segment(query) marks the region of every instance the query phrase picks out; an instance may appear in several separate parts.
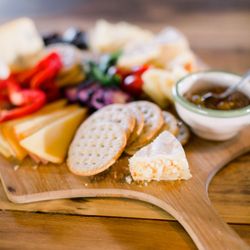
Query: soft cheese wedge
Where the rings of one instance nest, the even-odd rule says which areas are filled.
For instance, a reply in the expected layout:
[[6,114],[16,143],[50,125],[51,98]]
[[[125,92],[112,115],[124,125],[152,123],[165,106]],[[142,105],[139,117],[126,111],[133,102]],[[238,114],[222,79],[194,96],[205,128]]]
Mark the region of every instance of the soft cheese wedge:
[[139,151],[132,157],[129,160],[129,168],[132,176],[134,180],[139,181],[164,180],[168,180],[189,179],[191,176],[189,169],[189,165],[186,158],[184,150],[182,146],[178,140],[169,131],[164,131],[150,144]]
[[63,117],[52,123],[46,126],[37,132],[28,137],[21,141],[20,140],[20,145],[28,151],[48,161],[55,163],[62,163],[67,153],[68,148],[77,128],[84,118],[86,114],[86,109],[80,108]]
[[79,105],[71,105],[60,110],[50,113],[40,116],[38,116],[33,119],[28,120],[20,123],[14,126],[13,127],[14,132],[18,140],[22,140],[29,136],[33,134],[47,125],[48,125],[66,115],[69,114],[75,110],[79,109]]

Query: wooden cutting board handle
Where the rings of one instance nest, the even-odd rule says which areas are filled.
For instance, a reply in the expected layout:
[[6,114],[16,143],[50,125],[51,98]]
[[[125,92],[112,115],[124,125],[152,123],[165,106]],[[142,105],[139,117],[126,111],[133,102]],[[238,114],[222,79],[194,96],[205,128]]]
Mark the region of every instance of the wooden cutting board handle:
[[209,200],[207,196],[201,189],[197,189],[197,184],[192,194],[183,188],[182,192],[186,195],[180,199],[175,200],[174,207],[168,205],[169,198],[163,203],[156,201],[154,203],[159,205],[165,210],[169,212],[179,221],[189,234],[195,243],[199,250],[220,250],[233,249],[237,250],[250,249],[247,243],[244,242],[237,234],[220,216],[215,210]]
[[210,142],[197,138],[193,139],[193,144],[189,145],[185,148],[192,175],[191,179],[184,181],[171,182],[163,189],[158,191],[156,184],[152,183],[156,187],[144,191],[149,195],[145,200],[145,196],[137,197],[161,207],[172,215],[179,221],[189,234],[197,246],[201,250],[220,250],[233,249],[241,250],[250,248],[220,216],[213,207],[208,197],[207,191],[209,183],[213,176],[223,167],[229,162],[244,153],[250,151],[250,131],[248,127],[237,137],[230,141],[220,143],[214,142]]

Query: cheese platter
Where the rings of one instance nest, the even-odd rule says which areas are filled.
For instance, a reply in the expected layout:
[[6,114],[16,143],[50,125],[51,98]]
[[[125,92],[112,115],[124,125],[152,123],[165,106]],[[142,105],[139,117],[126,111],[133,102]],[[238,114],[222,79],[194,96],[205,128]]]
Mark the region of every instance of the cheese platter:
[[[179,167],[170,171],[164,167],[158,177],[154,174],[150,177],[146,174],[140,179],[134,178],[139,173],[131,170],[130,156],[140,151],[149,144],[153,145],[162,134],[160,130],[166,119],[162,117],[163,113],[158,107],[160,116],[157,129],[148,138],[149,128],[142,130],[142,137],[138,136],[135,146],[126,150],[126,142],[133,130],[129,132],[121,125],[125,123],[120,121],[122,130],[117,134],[124,134],[121,149],[101,170],[90,174],[86,171],[73,171],[71,157],[75,156],[75,152],[70,153],[83,126],[84,134],[92,135],[94,126],[90,116],[79,128],[71,145],[67,161],[65,161],[68,146],[73,137],[73,133],[64,136],[71,127],[75,132],[81,121],[86,119],[86,109],[77,107],[70,107],[48,112],[48,106],[43,106],[36,117],[35,113],[27,117],[17,118],[18,123],[3,114],[1,129],[3,135],[1,145],[1,153],[6,152],[13,156],[7,159],[1,156],[0,161],[0,174],[2,183],[8,198],[14,203],[25,203],[66,198],[89,197],[121,197],[142,200],[153,204],[168,212],[179,221],[190,235],[199,249],[249,249],[248,245],[225,223],[212,206],[207,195],[208,186],[210,181],[217,172],[229,162],[238,156],[250,150],[249,140],[250,134],[248,125],[230,140],[220,142],[204,140],[193,134],[188,143],[185,139],[184,155],[189,165],[190,174],[185,171],[186,177],[180,172],[173,174],[182,169],[179,162],[171,164]],[[140,93],[146,94],[147,103],[152,101],[164,110],[173,100],[171,89],[174,82],[189,73],[194,71],[193,54],[187,48],[187,41],[182,35],[171,28],[153,37],[154,42],[145,44],[143,40],[129,46],[123,56],[119,58],[118,65],[124,69],[133,67],[149,61],[153,64],[153,68],[146,66],[135,71],[123,80],[124,86],[119,91],[126,91],[122,94],[124,102],[132,102],[129,95],[134,94],[138,97],[138,90],[134,83],[141,86]],[[99,71],[102,66],[100,62],[98,70],[95,64],[89,64],[91,71],[85,70],[86,76],[79,72],[73,64],[68,67],[63,63],[64,70],[54,75],[58,86],[64,87],[65,81],[64,74],[72,74],[74,78],[95,77],[95,81],[115,83],[118,77],[103,74]],[[86,80],[83,88],[77,87],[77,97],[90,108],[100,109],[92,117],[97,116],[101,125],[100,119],[110,125],[115,120],[124,120],[116,112],[115,119],[102,117],[106,104],[117,105],[108,102],[105,98],[100,102],[100,97],[89,100],[84,99],[83,91],[86,87]],[[171,73],[167,72],[160,67],[165,63],[166,55],[156,62],[156,58],[167,49],[171,51],[177,50],[171,45],[172,38],[175,42],[174,47],[178,43],[179,54],[185,52],[181,59],[174,55],[174,61],[171,55],[166,66]],[[163,46],[153,46],[165,39],[166,34],[175,34],[169,38],[171,46],[167,43]],[[27,83],[27,74],[14,75],[22,84]],[[170,149],[170,157],[172,162],[173,148],[182,147],[180,143],[175,144],[168,142]],[[104,48],[102,44],[98,44],[96,39],[92,46],[106,51],[110,49],[110,45]],[[95,89],[93,82],[89,86],[94,89],[91,98],[100,90],[106,93],[100,85]],[[132,88],[126,90],[126,79],[133,76]],[[146,31],[142,31],[141,39],[152,39],[151,34]],[[91,144],[87,144],[85,151],[79,151],[80,158],[87,152],[93,154],[89,149]],[[71,101],[76,97],[72,95],[72,87],[65,92]],[[40,84],[39,79],[32,75],[31,82],[35,86]],[[144,115],[145,124],[149,123],[147,114],[150,108],[146,111],[140,110]],[[113,28],[115,32],[125,25],[123,23]],[[108,152],[102,159],[103,162],[112,153]],[[26,126],[30,126],[34,130],[31,134]],[[49,63],[42,60],[42,68]],[[10,99],[17,96],[10,91]],[[51,101],[50,97],[45,91],[47,100]],[[142,101],[136,101],[137,109]],[[55,64],[54,51],[52,48],[53,61]],[[178,138],[177,130],[172,134]],[[108,25],[102,21],[101,27]],[[175,65],[185,65],[180,69]],[[142,54],[139,50],[145,45]],[[91,130],[86,129],[87,125],[91,127]],[[153,111],[151,117],[158,112]],[[153,168],[149,171],[159,171]],[[92,39],[98,35],[94,33]],[[28,77],[32,72],[28,70]],[[130,65],[133,60],[135,65]],[[84,163],[89,168],[89,163]],[[121,152],[125,149],[126,154]],[[175,127],[181,125],[176,123]],[[24,136],[24,132],[29,134]],[[163,144],[158,147],[163,148]],[[153,126],[152,122],[149,127]]]

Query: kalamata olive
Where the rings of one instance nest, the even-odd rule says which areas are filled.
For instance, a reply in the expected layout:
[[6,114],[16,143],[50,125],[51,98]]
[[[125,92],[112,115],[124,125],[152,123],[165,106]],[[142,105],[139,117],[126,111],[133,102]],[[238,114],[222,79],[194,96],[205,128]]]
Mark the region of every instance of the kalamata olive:
[[86,49],[87,47],[87,43],[86,34],[84,32],[80,31],[73,27],[71,27],[65,31],[62,37],[62,42],[66,43],[73,44],[79,48],[82,49]]
[[46,46],[52,44],[56,43],[60,43],[62,40],[59,34],[55,33],[51,33],[51,34],[44,35],[43,38],[44,43]]

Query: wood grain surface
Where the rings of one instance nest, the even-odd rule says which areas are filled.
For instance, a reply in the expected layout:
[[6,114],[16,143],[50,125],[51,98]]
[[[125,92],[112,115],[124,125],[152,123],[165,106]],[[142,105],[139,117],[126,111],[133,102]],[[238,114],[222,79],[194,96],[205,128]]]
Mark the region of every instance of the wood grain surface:
[[[0,221],[1,225],[0,230],[0,243],[1,249],[51,249],[55,250],[68,249],[84,249],[91,250],[100,249],[129,250],[133,249],[142,250],[147,250],[156,249],[163,250],[167,249],[186,250],[190,249],[193,250],[197,249],[192,240],[183,228],[178,222],[149,220],[117,218],[93,217],[60,215],[50,214],[39,214],[23,212],[10,212],[0,212]],[[231,225],[232,229],[236,231],[249,245],[250,243],[250,225]]]
[[[154,219],[159,220],[176,220],[175,218],[165,211],[155,205],[136,200],[121,198],[84,198],[66,199],[46,201],[24,204],[16,204],[9,201],[1,184],[0,186],[0,209],[11,211],[22,211],[67,214],[74,214],[92,216],[119,217],[128,218]],[[212,204],[216,210],[227,223],[250,224],[250,194],[249,190],[250,182],[250,152],[244,155],[235,159],[224,168],[214,177],[209,185],[208,194]]]

